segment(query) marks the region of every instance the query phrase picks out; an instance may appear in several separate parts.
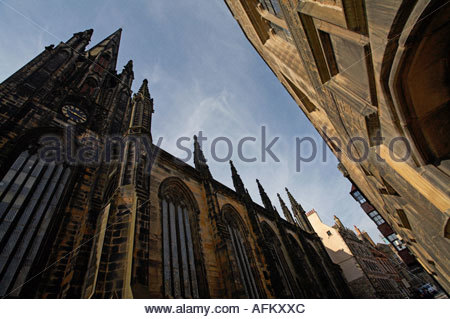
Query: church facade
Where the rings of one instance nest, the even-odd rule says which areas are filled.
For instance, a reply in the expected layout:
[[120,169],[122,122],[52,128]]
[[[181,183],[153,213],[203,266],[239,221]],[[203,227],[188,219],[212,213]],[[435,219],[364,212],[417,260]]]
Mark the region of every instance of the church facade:
[[66,42],[49,47],[0,85],[0,296],[14,298],[342,298],[351,296],[340,268],[332,262],[300,205],[287,190],[291,211],[279,195],[285,219],[281,218],[257,180],[264,207],[253,202],[234,165],[230,162],[234,191],[213,179],[197,139],[194,144],[194,167],[186,164],[152,143],[151,130],[153,102],[145,79],[136,95],[132,95],[133,66],[130,60],[119,74],[116,67],[121,34],[120,29],[96,45],[86,50],[93,31],[89,30],[75,34]]

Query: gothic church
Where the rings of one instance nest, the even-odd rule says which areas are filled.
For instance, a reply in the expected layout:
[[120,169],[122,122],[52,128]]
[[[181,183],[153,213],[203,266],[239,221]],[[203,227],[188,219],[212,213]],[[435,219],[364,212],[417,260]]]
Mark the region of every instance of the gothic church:
[[[253,202],[233,164],[230,162],[234,191],[213,179],[198,141],[194,143],[194,168],[151,143],[151,127],[153,104],[146,79],[136,94],[132,95],[133,65],[130,60],[119,74],[116,68],[121,33],[120,29],[95,46],[86,50],[93,30],[76,33],[65,43],[49,47],[0,85],[0,296],[12,298],[351,298],[340,268],[332,262],[300,205],[287,190],[291,211],[278,194],[285,219],[281,218],[257,180],[264,208]],[[97,162],[85,163],[62,160],[49,161],[40,151],[46,137],[58,137],[74,148],[61,150],[65,158],[78,149],[94,144],[102,151],[107,147],[102,141],[105,136],[119,136],[120,152],[114,146],[109,156],[102,152]],[[150,141],[150,153],[133,142],[140,137]]]

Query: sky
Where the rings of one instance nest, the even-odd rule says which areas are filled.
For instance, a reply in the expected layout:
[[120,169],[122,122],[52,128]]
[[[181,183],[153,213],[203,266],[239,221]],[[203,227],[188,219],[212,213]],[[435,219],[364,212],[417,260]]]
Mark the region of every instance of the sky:
[[[217,161],[211,156],[212,143],[216,138],[215,151],[216,158],[225,159],[231,150],[231,157],[253,200],[262,204],[255,179],[259,179],[273,204],[281,211],[276,194],[280,193],[286,203],[290,203],[283,188],[287,187],[307,212],[314,208],[325,224],[334,225],[333,215],[337,215],[349,229],[355,225],[369,233],[375,242],[381,242],[380,234],[373,223],[349,194],[351,184],[337,169],[338,162],[329,149],[325,147],[320,137],[301,110],[248,41],[222,0],[164,0],[102,1],[72,0],[62,1],[0,0],[0,83],[41,52],[46,46],[68,40],[73,33],[93,28],[94,32],[89,48],[119,28],[123,28],[117,68],[119,73],[128,60],[133,59],[135,80],[132,87],[135,92],[146,77],[155,108],[152,125],[153,141],[162,136],[162,148],[180,158],[186,158],[187,154],[175,145],[178,137],[190,137],[191,141],[183,142],[183,146],[192,148],[192,136],[200,131],[207,139],[202,146],[213,177],[233,189],[229,161]],[[300,172],[296,172],[296,138],[311,137],[317,142],[318,157],[310,163],[301,163]],[[262,126],[266,130],[266,147],[274,138],[279,137],[271,149],[279,162],[267,154],[264,162],[262,156]],[[248,158],[256,157],[256,162],[244,162],[238,156],[238,144],[243,137],[255,137],[256,141],[243,143],[243,155]],[[233,143],[230,149],[225,142],[216,139],[225,136]],[[310,149],[304,147],[302,156],[308,157]]]

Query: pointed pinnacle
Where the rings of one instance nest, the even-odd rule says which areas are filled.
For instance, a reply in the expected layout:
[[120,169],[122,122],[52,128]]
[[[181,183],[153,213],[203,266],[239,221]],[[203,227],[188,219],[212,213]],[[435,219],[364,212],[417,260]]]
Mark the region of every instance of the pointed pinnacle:
[[291,213],[285,203],[281,197],[279,193],[277,193],[277,194],[283,214],[284,215],[286,220],[291,223],[294,224],[295,224],[294,218],[293,218]]
[[256,180],[261,198],[262,201],[265,208],[269,210],[273,210],[273,206],[270,200],[270,199],[266,193],[263,187],[257,178]]
[[83,32],[85,34],[89,36],[91,36],[92,35],[94,30],[91,28],[92,29],[88,29]]
[[134,79],[133,64],[133,60],[129,60],[125,66],[124,65],[123,69],[121,73],[121,76],[125,76],[126,77],[130,76],[132,81]]
[[150,97],[149,91],[148,88],[148,80],[146,79],[144,79],[140,88],[138,92],[143,95],[143,96],[147,98]]
[[[120,40],[122,29],[118,29],[113,33],[108,36],[99,42],[88,51],[92,52],[94,51],[98,48],[101,47],[101,46],[105,48],[111,41],[112,39],[117,38],[118,38],[119,42]],[[118,43],[117,44],[118,46]]]
[[86,29],[88,30],[78,32],[73,34],[73,37],[70,39],[73,39],[75,37],[83,38],[87,40],[88,43],[91,39],[93,33],[93,29]]
[[285,202],[284,202],[279,193],[277,193],[277,196],[279,200],[281,206],[286,206]]
[[133,67],[133,60],[129,60],[125,66],[123,67],[125,68],[132,69]]
[[196,135],[193,136],[194,140],[194,163],[197,165],[206,165],[206,159],[204,156],[203,152],[199,143]]
[[285,187],[285,192],[286,190],[289,199],[292,205],[295,203],[296,205],[297,203],[295,199],[289,191],[287,187]]
[[238,174],[237,171],[236,167],[235,167],[233,162],[231,159],[229,162],[231,170],[233,175],[237,175]]

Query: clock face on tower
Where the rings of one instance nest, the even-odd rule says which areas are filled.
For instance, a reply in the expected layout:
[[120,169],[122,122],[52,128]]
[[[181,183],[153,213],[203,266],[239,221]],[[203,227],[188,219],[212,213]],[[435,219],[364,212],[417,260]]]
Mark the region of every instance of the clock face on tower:
[[87,118],[87,116],[85,112],[81,109],[73,105],[64,105],[61,110],[65,117],[77,124],[80,124],[86,122]]

